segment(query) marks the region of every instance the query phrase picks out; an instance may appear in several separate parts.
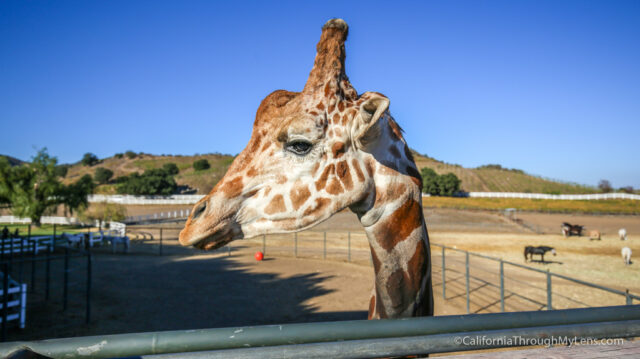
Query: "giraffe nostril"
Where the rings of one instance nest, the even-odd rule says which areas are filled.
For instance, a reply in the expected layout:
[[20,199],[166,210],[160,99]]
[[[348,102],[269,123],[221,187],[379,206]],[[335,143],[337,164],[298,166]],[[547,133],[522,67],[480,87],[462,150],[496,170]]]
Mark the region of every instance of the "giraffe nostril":
[[194,210],[193,213],[192,220],[195,220],[205,211],[207,202],[205,201],[204,201],[198,205]]

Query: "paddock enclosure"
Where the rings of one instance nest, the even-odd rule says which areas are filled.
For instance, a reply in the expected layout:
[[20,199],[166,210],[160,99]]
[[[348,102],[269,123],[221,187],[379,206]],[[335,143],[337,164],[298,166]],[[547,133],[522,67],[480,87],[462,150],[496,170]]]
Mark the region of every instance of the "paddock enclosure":
[[[227,327],[237,327],[366,319],[373,275],[367,243],[359,224],[352,214],[343,212],[307,232],[240,240],[214,252],[204,252],[179,246],[177,240],[181,223],[128,225],[127,234],[131,239],[129,253],[113,252],[108,245],[92,249],[91,319],[85,324],[85,308],[82,301],[72,305],[65,316],[47,314],[61,312],[60,302],[34,303],[28,311],[25,329],[9,328],[7,340],[14,341],[126,333],[192,330]],[[433,280],[437,316],[449,315],[533,311],[548,310],[547,271],[605,287],[614,291],[601,290],[558,277],[552,277],[552,309],[560,309],[637,304],[640,287],[637,265],[624,266],[619,254],[617,234],[604,229],[602,242],[591,242],[585,237],[563,238],[559,230],[560,216],[554,234],[537,234],[503,216],[493,213],[445,210],[427,210],[426,216],[432,244]],[[525,263],[521,255],[525,244],[554,246],[559,255],[546,257],[547,263]],[[629,240],[623,243],[639,254],[637,231],[629,230]],[[613,216],[611,220],[633,229],[634,216]],[[500,261],[494,259],[503,259],[503,301],[501,297]],[[265,252],[265,260],[258,262],[252,256],[257,251]],[[466,280],[466,250],[469,254],[469,276]],[[532,270],[511,266],[508,262],[537,269]],[[443,278],[442,253],[445,246],[445,269]],[[606,217],[593,219],[606,222]]]

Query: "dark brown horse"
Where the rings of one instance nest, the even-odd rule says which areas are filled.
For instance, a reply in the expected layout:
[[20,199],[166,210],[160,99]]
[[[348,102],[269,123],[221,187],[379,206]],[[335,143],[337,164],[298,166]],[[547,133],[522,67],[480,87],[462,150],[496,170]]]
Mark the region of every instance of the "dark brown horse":
[[566,237],[573,235],[581,236],[584,228],[584,226],[580,225],[573,225],[567,222],[563,222],[562,227],[561,225],[562,230],[562,234]]
[[525,261],[529,260],[531,261],[534,259],[532,258],[534,254],[542,256],[541,257],[541,262],[544,262],[544,257],[545,253],[550,251],[554,256],[556,255],[556,251],[553,247],[543,246],[536,246],[538,247],[530,246],[526,246],[524,250],[524,253]]

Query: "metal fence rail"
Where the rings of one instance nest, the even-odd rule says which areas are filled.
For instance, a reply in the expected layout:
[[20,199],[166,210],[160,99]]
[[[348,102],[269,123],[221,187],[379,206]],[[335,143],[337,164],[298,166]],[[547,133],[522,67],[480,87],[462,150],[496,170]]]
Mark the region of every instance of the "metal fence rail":
[[[101,358],[139,356],[155,354],[180,353],[179,357],[185,357],[185,352],[234,349],[241,350],[224,353],[208,353],[212,357],[221,354],[226,358],[241,358],[248,353],[256,357],[272,357],[268,353],[276,353],[276,357],[306,357],[349,358],[406,355],[479,349],[479,346],[464,346],[453,339],[465,335],[545,337],[557,335],[597,338],[635,337],[640,335],[640,305],[565,310],[444,316],[388,320],[329,322],[248,327],[138,333],[19,342],[0,344],[0,356],[6,356],[16,350],[26,348],[40,354],[55,358],[77,358],[86,357]],[[298,350],[294,356],[282,355],[283,346],[289,346],[287,350]],[[289,345],[324,343],[320,345],[302,346],[295,348]],[[261,349],[247,352],[244,348],[257,348]]]

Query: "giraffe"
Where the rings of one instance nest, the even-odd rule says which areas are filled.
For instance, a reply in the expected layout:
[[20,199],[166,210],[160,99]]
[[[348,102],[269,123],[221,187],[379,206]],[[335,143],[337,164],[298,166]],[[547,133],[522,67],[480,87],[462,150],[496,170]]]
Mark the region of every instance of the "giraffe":
[[278,90],[267,96],[258,107],[251,137],[247,146],[235,159],[225,175],[207,195],[195,205],[179,237],[180,244],[207,250],[216,249],[234,240],[266,234],[295,232],[310,228],[347,207],[358,216],[369,241],[374,271],[374,285],[369,305],[368,319],[392,318],[433,315],[433,300],[429,240],[422,209],[422,180],[399,126],[389,112],[389,99],[378,92],[366,92],[358,95],[345,73],[345,43],[349,26],[341,19],[331,19],[323,26],[313,68],[301,93]]

